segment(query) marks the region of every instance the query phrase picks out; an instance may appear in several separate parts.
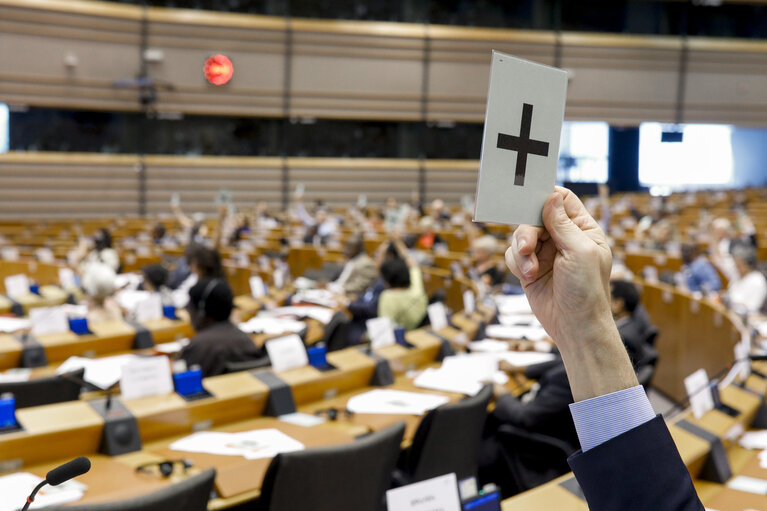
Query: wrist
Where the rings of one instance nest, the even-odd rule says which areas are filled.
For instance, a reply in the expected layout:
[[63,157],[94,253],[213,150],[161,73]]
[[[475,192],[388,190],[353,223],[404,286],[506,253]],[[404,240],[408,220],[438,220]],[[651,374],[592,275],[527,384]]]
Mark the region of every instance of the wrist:
[[558,344],[566,368],[571,387],[573,397],[576,402],[611,393],[638,385],[635,373],[614,321],[609,317],[609,323],[604,319],[588,331],[579,340]]

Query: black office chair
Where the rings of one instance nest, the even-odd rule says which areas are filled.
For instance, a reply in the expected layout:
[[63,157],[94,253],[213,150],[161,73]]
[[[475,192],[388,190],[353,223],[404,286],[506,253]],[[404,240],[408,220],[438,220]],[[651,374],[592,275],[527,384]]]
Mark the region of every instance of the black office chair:
[[639,384],[643,386],[646,390],[649,388],[656,369],[658,358],[658,353],[651,345],[646,344],[640,359],[637,364],[637,368],[636,373]]
[[[81,390],[81,384],[65,379],[62,374],[32,379],[28,381],[0,383],[0,394],[11,393],[15,396],[16,409],[77,400]],[[73,372],[66,373],[82,381],[84,373],[84,368]]]
[[116,502],[89,505],[48,508],[52,511],[207,511],[207,504],[210,498],[216,472],[214,468],[208,470],[150,494],[131,498]]
[[434,477],[454,472],[459,480],[477,476],[479,450],[488,404],[492,396],[492,385],[485,385],[476,395],[452,404],[447,404],[430,411],[422,420],[415,434],[411,447],[401,456],[394,477],[395,484],[399,486],[425,480]]
[[563,440],[549,436],[532,432],[507,424],[503,424],[498,428],[497,437],[512,480],[516,487],[512,489],[504,488],[504,496],[509,496],[536,487],[570,471],[567,459],[576,449]]
[[251,360],[234,362],[226,362],[224,368],[224,373],[230,373],[253,370],[271,366],[270,357],[266,356]]
[[345,313],[339,311],[333,315],[330,321],[325,327],[323,333],[323,337],[321,341],[327,348],[328,352],[336,351],[347,347],[348,345],[350,319]]
[[261,489],[261,495],[254,508],[260,511],[293,511],[303,509],[315,511],[338,511],[343,510],[366,511],[382,511],[384,504],[384,495],[389,486],[405,429],[404,423],[400,423],[347,444],[279,454],[272,461],[267,470]]

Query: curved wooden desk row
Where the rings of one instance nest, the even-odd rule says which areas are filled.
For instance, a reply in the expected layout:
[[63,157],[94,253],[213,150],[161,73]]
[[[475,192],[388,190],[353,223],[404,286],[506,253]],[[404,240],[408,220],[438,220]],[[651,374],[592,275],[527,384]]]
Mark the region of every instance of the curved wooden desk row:
[[[59,334],[40,335],[35,339],[43,347],[49,364],[63,361],[72,356],[94,357],[132,350],[137,331],[136,328],[122,321],[88,325],[93,334],[78,335],[70,331]],[[151,334],[155,343],[169,342],[192,335],[193,331],[188,321],[161,319],[148,321],[143,324]],[[23,344],[17,337],[7,334],[0,334],[0,370],[22,367]]]
[[659,333],[656,343],[659,359],[653,382],[654,387],[679,402],[686,394],[683,384],[684,378],[702,366],[712,376],[734,359],[733,348],[748,332],[740,318],[720,304],[666,284],[638,280],[642,301]]
[[[84,503],[116,500],[151,491],[170,482],[135,474],[131,468],[148,461],[179,457],[179,452],[169,451],[169,445],[178,438],[194,431],[213,428],[219,431],[240,431],[259,428],[278,428],[310,447],[352,441],[355,436],[380,429],[400,420],[406,421],[409,440],[421,419],[417,417],[356,415],[351,418],[308,428],[295,426],[263,416],[270,389],[251,373],[244,372],[205,378],[204,385],[213,397],[187,403],[175,394],[137,399],[123,402],[137,420],[143,445],[141,451],[111,458],[93,454],[94,468],[83,480],[89,487]],[[27,470],[42,474],[59,460],[98,451],[104,422],[85,400],[18,410],[17,417],[26,430],[0,435],[0,471]],[[357,347],[327,354],[327,360],[337,368],[323,372],[309,366],[283,372],[277,375],[290,386],[299,411],[310,413],[333,406],[343,407],[351,395],[368,390],[377,361]],[[242,458],[190,454],[197,468],[216,467],[219,472],[216,483],[218,498],[211,502],[210,509],[225,507],[256,498],[269,459],[248,461]],[[385,358],[396,373],[433,363],[443,343],[438,336],[422,329],[406,333],[406,339],[415,347],[408,349],[395,344],[376,351],[376,355]],[[466,326],[468,336],[488,317],[478,314],[469,317],[457,313],[453,323]],[[399,376],[392,388],[413,389],[409,379]],[[441,337],[450,338],[461,332],[450,327],[438,332]],[[107,479],[119,476],[121,485],[108,484]],[[452,399],[459,399],[459,395],[447,394]]]

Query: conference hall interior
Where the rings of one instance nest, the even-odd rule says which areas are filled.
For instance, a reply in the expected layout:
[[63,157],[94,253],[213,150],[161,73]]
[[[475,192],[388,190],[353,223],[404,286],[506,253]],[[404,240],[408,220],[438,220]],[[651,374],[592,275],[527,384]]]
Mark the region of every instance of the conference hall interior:
[[[644,480],[647,497],[621,509],[767,510],[767,0],[0,0],[0,511],[47,509],[87,511],[429,511],[606,510]],[[581,393],[585,370],[572,361],[594,348],[597,326],[619,349],[586,377],[607,387],[624,363],[624,384],[592,396]],[[648,427],[662,427],[665,441],[635,444],[636,460],[615,446]],[[666,447],[687,486],[669,482],[669,467],[645,467],[658,444]],[[632,482],[595,487],[583,468],[586,458],[605,475],[629,473]],[[567,269],[598,252],[606,254],[587,271]],[[685,486],[694,508],[673,504],[674,492]],[[576,236],[595,244],[588,250],[569,245]],[[607,412],[619,400],[629,412]]]

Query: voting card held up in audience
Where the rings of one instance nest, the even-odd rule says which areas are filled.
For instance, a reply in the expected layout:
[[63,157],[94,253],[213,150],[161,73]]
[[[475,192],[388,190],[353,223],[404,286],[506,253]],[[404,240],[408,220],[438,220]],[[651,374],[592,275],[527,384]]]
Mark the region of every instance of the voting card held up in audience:
[[567,81],[566,71],[523,60],[493,51],[479,175],[478,180],[474,220],[479,222],[542,225],[541,212],[546,199],[554,191],[562,125],[564,115]]

